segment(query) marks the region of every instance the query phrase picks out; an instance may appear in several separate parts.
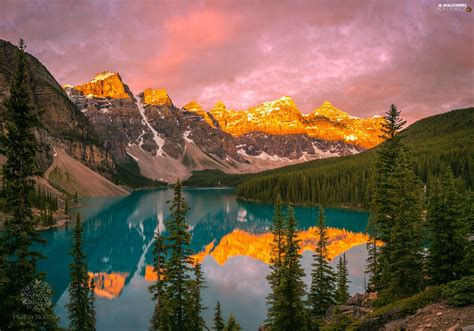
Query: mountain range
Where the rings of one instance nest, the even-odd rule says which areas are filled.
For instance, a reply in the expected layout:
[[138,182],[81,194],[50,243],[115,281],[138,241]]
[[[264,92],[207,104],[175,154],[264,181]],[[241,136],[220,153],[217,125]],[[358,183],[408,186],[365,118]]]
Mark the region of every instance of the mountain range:
[[310,160],[329,157],[354,154],[380,143],[380,129],[383,119],[379,117],[362,119],[350,116],[327,102],[308,115],[303,115],[290,97],[283,97],[246,110],[230,110],[220,101],[207,112],[194,100],[180,108],[174,105],[166,89],[147,89],[134,95],[118,73],[104,71],[88,82],[78,85],[65,85],[64,89],[70,99],[87,118],[104,143],[105,148],[121,162],[130,157],[138,164],[141,174],[149,178],[167,182],[189,177],[193,170],[216,169],[229,173],[244,173],[255,172]]
[[[236,193],[239,198],[263,202],[271,202],[278,195],[296,204],[321,204],[353,207],[368,209],[371,187],[370,178],[373,178],[373,171],[378,158],[379,146],[355,155],[307,162],[282,168],[265,171],[260,173],[235,176],[208,170],[194,173],[184,184],[190,186],[213,186],[218,183],[231,186],[237,186]],[[474,123],[474,107],[455,110],[424,118],[412,124],[400,133],[401,141],[407,148],[410,161],[417,176],[427,186],[449,166],[462,189],[471,190],[474,186]]]
[[[379,137],[383,118],[375,116],[371,118],[363,119],[351,116],[327,102],[308,114],[302,114],[292,99],[287,96],[244,110],[229,110],[223,102],[217,102],[213,108],[206,111],[194,100],[180,108],[175,105],[165,89],[148,89],[134,94],[118,73],[104,71],[83,84],[60,86],[48,70],[34,57],[28,54],[29,70],[29,91],[41,122],[35,132],[39,142],[38,162],[40,169],[51,188],[82,195],[106,195],[123,193],[123,189],[116,185],[142,186],[188,178],[193,171],[211,169],[233,174],[253,173],[316,159],[356,154],[381,142]],[[9,93],[9,83],[15,71],[17,59],[17,47],[8,42],[0,40],[0,116],[4,112],[2,102]],[[92,191],[86,179],[98,176]]]

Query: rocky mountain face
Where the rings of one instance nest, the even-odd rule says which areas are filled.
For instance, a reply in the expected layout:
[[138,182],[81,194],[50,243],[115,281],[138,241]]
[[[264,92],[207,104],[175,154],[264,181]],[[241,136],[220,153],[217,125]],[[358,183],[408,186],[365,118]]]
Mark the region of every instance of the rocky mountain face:
[[[230,173],[256,172],[314,159],[353,154],[379,143],[380,118],[360,119],[352,117],[327,103],[308,115],[303,115],[289,96],[242,111],[228,109],[221,101],[208,111],[204,110],[195,100],[180,108],[175,106],[165,89],[147,89],[135,95],[116,72],[104,71],[85,84],[60,86],[44,66],[34,56],[28,55],[29,69],[29,88],[32,100],[38,112],[39,124],[35,131],[40,145],[38,159],[41,172],[53,175],[57,183],[66,183],[69,174],[63,168],[56,171],[50,167],[67,167],[71,171],[79,168],[86,171],[72,160],[78,161],[92,170],[111,180],[117,181],[123,168],[127,169],[125,174],[170,182],[187,177],[195,170],[216,169]],[[17,47],[8,42],[0,40],[0,118],[4,114],[3,101],[9,94],[9,84],[17,66]],[[56,161],[59,154],[63,157]]]
[[[49,72],[35,57],[28,55],[29,70],[28,75],[28,87],[31,99],[38,113],[39,125],[34,131],[39,143],[38,160],[39,170],[44,172],[52,165],[57,149],[63,150],[71,156],[95,171],[109,178],[113,176],[115,167],[112,156],[109,151],[102,146],[94,129],[90,125],[88,120],[69,99],[63,89]],[[9,94],[9,86],[17,67],[18,55],[17,46],[0,39],[0,135],[3,130],[4,100]]]
[[342,142],[362,148],[369,148],[381,142],[379,136],[383,118],[379,117],[364,119],[353,117],[335,107],[329,102],[324,102],[322,106],[316,109],[312,113],[305,115],[301,113],[292,99],[288,97],[282,97],[277,100],[264,103],[256,107],[243,111],[228,110],[223,103],[219,102],[209,113],[219,124],[222,130],[235,136],[239,136],[255,132],[261,132],[272,135],[303,135],[323,141]]
[[143,118],[140,112],[135,98],[128,87],[122,83],[122,79],[117,73],[105,72],[98,75],[96,78],[85,84],[72,87],[65,84],[64,89],[71,100],[77,107],[87,118],[100,139],[103,143],[103,147],[113,155],[117,161],[123,161],[127,159],[127,146],[130,144],[137,144],[145,151],[151,153],[156,153],[158,147],[153,138],[153,133]]
[[77,86],[65,85],[64,89],[71,100],[89,120],[103,145],[120,163],[132,159],[138,164],[141,173],[149,178],[171,182],[189,176],[192,170],[217,169],[230,173],[254,172],[319,158],[354,154],[379,143],[381,118],[363,119],[352,117],[327,102],[310,114],[303,115],[290,97],[284,97],[244,111],[229,110],[222,102],[218,102],[210,111],[206,111],[194,100],[180,109],[174,105],[165,89],[148,89],[135,96],[117,73],[106,71],[99,74],[89,82]]
[[100,138],[104,143],[104,148],[110,151],[118,162],[124,162],[131,157],[139,166],[142,174],[153,179],[171,181],[188,176],[193,169],[218,168],[224,170],[228,168],[238,168],[238,162],[245,162],[237,152],[232,136],[208,124],[199,113],[191,109],[177,109],[164,89],[147,89],[138,95],[133,95],[118,73],[102,72],[88,83],[76,86],[65,85],[64,89],[71,100],[89,120]]

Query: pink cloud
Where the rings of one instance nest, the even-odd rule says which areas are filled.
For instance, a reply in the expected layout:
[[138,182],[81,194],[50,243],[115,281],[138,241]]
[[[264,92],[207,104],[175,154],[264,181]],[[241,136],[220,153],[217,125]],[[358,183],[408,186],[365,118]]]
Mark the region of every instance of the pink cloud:
[[[235,20],[230,21],[224,12],[211,9],[198,9],[189,12],[185,15],[177,15],[167,18],[163,23],[165,37],[159,46],[154,49],[155,56],[144,66],[149,70],[157,77],[167,76],[180,75],[180,68],[193,59],[206,55],[201,54],[210,48],[215,47],[231,39],[234,32],[232,25]],[[139,87],[143,85],[139,80],[133,84]]]
[[[107,69],[120,72],[126,82],[136,94],[147,87],[166,87],[177,107],[195,99],[208,109],[219,99],[232,108],[242,109],[284,95],[290,95],[304,112],[309,112],[327,100],[355,116],[369,116],[382,113],[395,102],[410,121],[454,108],[472,106],[474,102],[474,32],[472,28],[472,12],[439,12],[436,2],[427,0],[375,1],[282,0],[278,1],[196,1],[186,0],[164,1],[120,1],[112,0],[90,1],[3,0],[0,15],[0,37],[14,42],[21,37],[26,39],[29,51],[40,59],[61,83],[80,83]],[[472,0],[468,0],[468,5],[473,6]]]

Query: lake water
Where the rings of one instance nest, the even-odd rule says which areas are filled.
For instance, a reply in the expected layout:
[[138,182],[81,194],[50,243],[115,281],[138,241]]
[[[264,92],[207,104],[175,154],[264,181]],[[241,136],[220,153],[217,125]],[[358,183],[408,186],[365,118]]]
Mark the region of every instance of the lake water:
[[[165,221],[169,216],[169,201],[172,197],[172,190],[145,190],[123,197],[81,199],[80,211],[84,224],[84,248],[88,258],[88,270],[96,281],[96,298],[97,330],[147,330],[153,307],[147,288],[153,280],[151,246],[156,227],[165,232]],[[232,312],[245,330],[256,330],[265,319],[266,309],[265,299],[269,290],[265,277],[268,273],[268,233],[273,213],[273,206],[236,201],[234,191],[230,189],[188,189],[183,191],[191,209],[188,214],[188,221],[192,235],[192,247],[202,265],[207,287],[203,294],[204,304],[210,308],[202,314],[210,328],[216,302],[220,300],[225,320]],[[325,214],[330,236],[330,252],[335,258],[344,251],[349,261],[350,285],[351,293],[364,291],[364,266],[366,255],[364,233],[368,218],[368,213],[338,209],[326,209]],[[64,305],[69,301],[67,289],[70,280],[68,267],[71,261],[69,255],[73,226],[49,230],[43,233],[48,243],[41,250],[48,258],[40,263],[40,269],[47,273],[47,280],[53,287],[55,294],[56,312],[60,317],[62,326],[68,326],[67,311]],[[309,274],[312,256],[311,250],[317,239],[310,228],[315,225],[318,214],[317,208],[297,207],[295,213],[302,232],[302,242],[305,249],[302,261],[305,271]],[[309,275],[306,279],[309,284]]]

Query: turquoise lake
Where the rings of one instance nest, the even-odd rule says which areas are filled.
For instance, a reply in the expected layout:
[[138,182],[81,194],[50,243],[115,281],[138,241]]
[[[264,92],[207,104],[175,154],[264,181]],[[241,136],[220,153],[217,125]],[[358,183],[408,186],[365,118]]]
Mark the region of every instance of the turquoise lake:
[[[97,330],[147,330],[153,307],[153,302],[147,288],[151,283],[150,267],[152,263],[151,246],[156,227],[166,232],[165,222],[169,215],[169,201],[172,197],[172,190],[138,190],[125,197],[95,198],[82,198],[80,212],[84,223],[84,247],[88,260],[88,269],[97,281],[96,300]],[[210,328],[216,302],[220,300],[225,320],[232,312],[245,330],[257,330],[266,318],[266,298],[269,288],[265,277],[270,269],[260,256],[266,252],[252,248],[264,239],[269,230],[273,213],[273,206],[237,201],[233,189],[184,189],[184,195],[191,207],[187,217],[192,237],[192,248],[197,253],[201,252],[203,272],[206,278],[206,288],[203,294],[204,305],[209,308],[202,314]],[[41,270],[46,272],[46,278],[53,288],[57,314],[60,318],[61,326],[68,326],[67,311],[64,305],[68,302],[69,266],[71,259],[68,254],[70,250],[73,224],[64,227],[50,230],[42,233],[47,242],[40,250],[48,257],[39,264]],[[342,229],[358,234],[364,233],[369,213],[339,209],[325,209],[326,225],[331,228]],[[351,293],[364,291],[364,271],[366,255],[365,244],[359,243],[344,251],[349,261],[350,285]],[[305,231],[316,224],[318,208],[296,207],[295,212],[300,228]],[[308,276],[313,252],[306,249],[303,253],[302,263]],[[333,238],[336,247],[342,235]],[[239,238],[250,238],[248,244]]]

